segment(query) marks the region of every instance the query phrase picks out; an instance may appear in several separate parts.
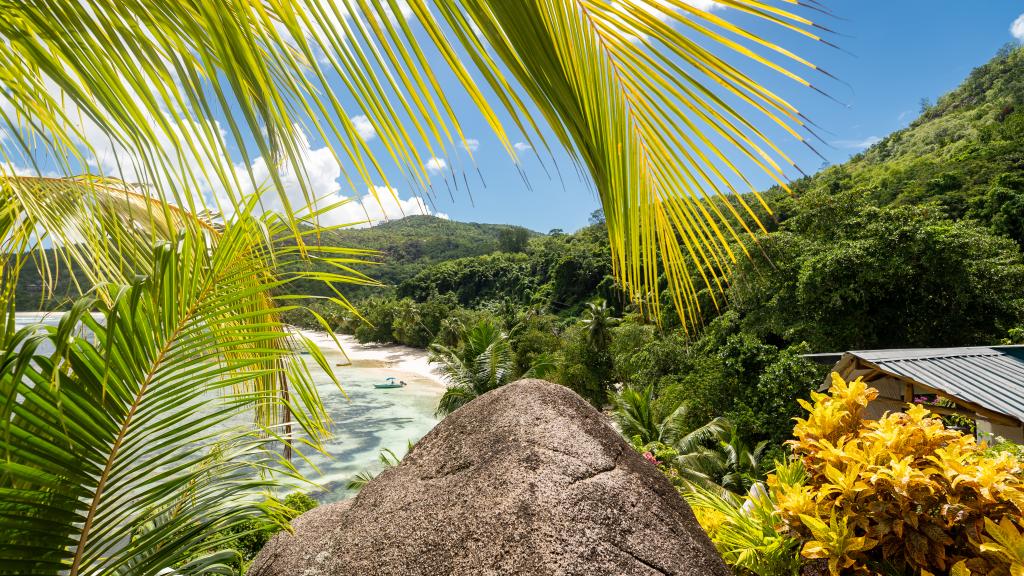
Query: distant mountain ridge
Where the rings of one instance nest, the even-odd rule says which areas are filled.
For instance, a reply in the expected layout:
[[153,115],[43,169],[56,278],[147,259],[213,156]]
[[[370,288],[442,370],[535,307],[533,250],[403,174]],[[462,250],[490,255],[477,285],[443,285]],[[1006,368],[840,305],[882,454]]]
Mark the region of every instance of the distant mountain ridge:
[[[431,265],[446,261],[504,251],[516,251],[521,248],[518,244],[540,234],[520,226],[456,221],[429,215],[411,215],[403,218],[379,223],[371,227],[334,230],[322,236],[325,244],[379,251],[380,256],[374,259],[375,264],[356,268],[390,287],[396,286]],[[351,287],[346,289],[346,297],[355,299],[381,290],[376,288]]]
[[[378,251],[380,256],[367,259],[374,263],[355,267],[355,268],[388,286],[396,286],[430,265],[456,259],[489,254],[501,251],[516,251],[516,244],[540,234],[524,227],[504,224],[491,224],[455,221],[430,215],[411,215],[403,218],[382,222],[370,227],[333,230],[321,236],[321,242],[326,245],[350,247]],[[53,297],[43,298],[43,279],[33,265],[28,265],[19,277],[17,304],[20,310],[52,309],[64,305],[75,293],[70,274],[62,273],[57,279]],[[356,299],[374,293],[380,293],[382,289],[360,286],[344,287],[345,296]],[[327,294],[321,287],[306,286],[310,293]],[[80,274],[79,281],[87,284]]]

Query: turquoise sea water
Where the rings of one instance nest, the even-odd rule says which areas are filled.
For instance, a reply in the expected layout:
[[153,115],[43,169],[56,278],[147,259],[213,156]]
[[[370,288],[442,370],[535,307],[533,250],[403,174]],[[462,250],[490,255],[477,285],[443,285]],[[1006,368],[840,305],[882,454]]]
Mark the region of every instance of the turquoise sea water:
[[[333,436],[325,444],[326,455],[306,452],[312,465],[299,458],[294,459],[296,466],[305,477],[321,486],[324,490],[314,494],[317,499],[327,503],[355,495],[344,486],[357,474],[365,470],[377,473],[383,468],[378,459],[381,449],[391,449],[400,457],[404,455],[408,443],[416,441],[432,429],[438,421],[433,414],[441,394],[437,386],[415,375],[383,367],[337,366],[333,369],[344,390],[344,395],[322,369],[310,360],[310,369],[322,400],[333,422]],[[55,325],[60,315],[43,315],[36,313],[19,313],[17,319],[18,327],[37,322]],[[374,389],[373,384],[384,380],[389,375],[410,383],[406,387],[398,389]],[[342,353],[325,348],[324,352],[331,366],[343,361]]]
[[[322,474],[317,474],[306,464],[298,467],[307,477],[323,485],[327,491],[317,498],[324,501],[334,501],[354,495],[345,489],[346,483],[362,470],[380,471],[382,467],[377,458],[382,449],[390,449],[400,457],[405,454],[408,443],[416,441],[432,429],[438,421],[433,414],[440,396],[440,391],[414,376],[383,368],[337,367],[336,372],[348,397],[338,392],[337,388],[318,367],[311,370],[320,384],[318,388],[325,405],[334,422],[334,434],[325,447],[330,458],[318,456],[310,458],[321,470]],[[374,389],[373,384],[384,380],[388,375],[410,382],[406,387],[399,389]]]

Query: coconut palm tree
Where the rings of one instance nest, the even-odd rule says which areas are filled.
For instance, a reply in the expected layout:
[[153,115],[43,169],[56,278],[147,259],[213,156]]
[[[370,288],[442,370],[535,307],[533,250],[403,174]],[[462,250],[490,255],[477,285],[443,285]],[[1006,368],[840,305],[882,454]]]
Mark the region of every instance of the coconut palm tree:
[[394,310],[393,331],[393,337],[400,342],[409,342],[416,331],[421,330],[429,334],[429,330],[422,324],[420,310],[416,303],[409,299],[403,299],[396,302]]
[[758,442],[752,450],[736,431],[735,427],[727,420],[719,418],[691,433],[690,437],[681,440],[675,444],[680,453],[674,464],[684,480],[703,489],[745,495],[755,483],[764,479],[763,458],[768,446],[767,441]]
[[586,326],[588,343],[595,352],[602,354],[607,350],[611,340],[611,329],[619,324],[619,319],[612,316],[612,312],[608,307],[606,301],[602,300],[598,302],[588,302],[582,315],[581,322]]
[[441,320],[436,341],[449,348],[455,348],[461,344],[463,336],[466,331],[465,322],[458,316],[448,316]]
[[539,356],[525,373],[519,373],[516,369],[513,351],[507,335],[496,323],[486,319],[478,322],[461,338],[462,344],[458,349],[437,344],[431,347],[431,362],[439,363],[442,376],[449,384],[438,405],[437,415],[446,415],[485,393],[522,377],[542,377],[555,367],[552,359],[545,355]]
[[745,494],[754,482],[763,479],[762,458],[767,448],[767,442],[761,441],[751,450],[726,418],[718,417],[690,431],[686,427],[686,405],[681,403],[659,403],[655,398],[653,385],[642,388],[628,386],[619,392],[611,395],[612,417],[624,437],[638,440],[641,446],[656,442],[672,447],[679,454],[671,464],[686,483],[707,490]]
[[666,443],[682,425],[681,417],[685,410],[682,404],[669,414],[660,413],[654,401],[654,385],[648,385],[642,389],[632,386],[626,386],[620,391],[611,394],[612,416],[620,431],[627,439],[639,438],[640,444],[645,445],[652,442]]
[[441,345],[433,346],[431,352],[431,362],[439,363],[442,376],[447,380],[449,385],[439,402],[437,415],[447,415],[480,395],[510,382],[518,377],[514,369],[514,360],[511,347],[506,336],[496,324],[488,320],[481,320],[466,333],[461,348],[454,349]]
[[[664,274],[685,323],[697,321],[695,276],[714,289],[739,233],[758,229],[755,215],[737,191],[754,191],[739,166],[755,166],[783,183],[782,166],[792,163],[758,126],[777,126],[803,141],[805,121],[796,108],[737,68],[735,55],[811,87],[789,67],[816,70],[809,62],[716,14],[681,0],[387,0],[225,0],[218,2],[133,0],[25,1],[5,3],[0,30],[0,260],[0,309],[4,312],[0,373],[0,556],[5,569],[22,574],[154,574],[172,566],[185,575],[222,570],[223,554],[193,559],[202,538],[258,515],[281,518],[260,493],[275,482],[268,472],[295,473],[274,457],[269,439],[317,448],[329,421],[280,316],[296,306],[299,281],[326,282],[336,294],[325,302],[351,309],[339,285],[373,281],[349,268],[367,252],[320,245],[323,218],[350,199],[321,191],[309,172],[315,140],[338,164],[346,190],[365,190],[380,202],[397,197],[394,180],[430,197],[432,158],[460,167],[459,149],[473,155],[461,121],[467,111],[449,96],[458,91],[471,102],[514,162],[521,150],[563,148],[587,171],[603,203],[616,276],[637,295],[654,291],[648,305],[657,309],[657,279]],[[57,327],[15,328],[17,274],[26,264],[38,267],[48,287],[76,266],[87,280],[80,299]],[[814,40],[819,29],[795,1],[719,0],[720,5]],[[329,272],[311,272],[310,261],[326,262]],[[314,345],[306,342],[316,360],[331,372]]]
[[612,417],[623,436],[630,439],[638,438],[642,446],[655,441],[671,446],[683,452],[689,452],[719,437],[723,431],[726,424],[724,419],[717,418],[693,431],[686,432],[687,407],[681,402],[659,402],[654,395],[654,386],[650,384],[644,387],[625,386],[621,391],[610,394],[610,401],[612,405]]

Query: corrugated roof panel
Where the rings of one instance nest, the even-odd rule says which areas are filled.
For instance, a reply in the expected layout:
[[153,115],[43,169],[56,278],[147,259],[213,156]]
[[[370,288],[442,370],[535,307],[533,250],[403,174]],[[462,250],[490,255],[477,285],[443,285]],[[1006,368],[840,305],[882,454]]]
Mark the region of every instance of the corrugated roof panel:
[[1024,421],[1024,354],[1016,347],[967,347],[923,349],[855,351],[848,353],[875,365],[886,372],[913,380],[931,388],[937,389],[957,398]]

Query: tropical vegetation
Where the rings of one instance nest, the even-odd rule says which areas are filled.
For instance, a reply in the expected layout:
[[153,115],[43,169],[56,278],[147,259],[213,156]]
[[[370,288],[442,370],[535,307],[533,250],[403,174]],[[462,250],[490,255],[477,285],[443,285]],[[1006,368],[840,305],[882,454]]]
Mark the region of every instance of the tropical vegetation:
[[781,462],[763,486],[741,499],[695,488],[686,497],[699,510],[713,540],[731,564],[759,575],[797,574],[801,565],[820,561],[830,574],[1014,574],[1022,568],[1020,527],[1024,521],[1024,477],[1019,452],[993,451],[977,443],[973,437],[948,428],[920,404],[873,421],[864,417],[865,408],[879,393],[858,379],[848,383],[834,373],[829,394],[813,393],[811,402],[801,401],[807,413],[794,427],[793,456],[788,462]]
[[481,320],[464,334],[457,349],[440,344],[434,344],[430,357],[432,362],[438,364],[440,373],[449,385],[439,401],[437,411],[438,415],[447,415],[479,396],[522,377],[543,376],[546,366],[543,360],[536,362],[524,372],[517,371],[508,337],[498,325],[486,320]]
[[[692,328],[699,312],[690,270],[719,279],[712,262],[737,259],[727,240],[757,220],[749,208],[734,222],[693,202],[722,202],[731,182],[746,181],[734,162],[741,157],[782,182],[782,166],[791,162],[755,125],[773,123],[803,141],[805,122],[796,108],[734,67],[734,53],[807,86],[811,83],[787,68],[817,72],[806,60],[687,3],[468,0],[165,2],[8,2],[0,28],[0,130],[0,220],[3,264],[0,405],[0,564],[20,574],[191,574],[230,571],[234,529],[256,518],[283,526],[291,511],[273,497],[279,478],[296,474],[288,458],[297,450],[318,450],[330,424],[298,349],[330,370],[314,344],[296,341],[283,321],[300,308],[320,326],[330,327],[308,297],[342,315],[359,317],[341,286],[376,284],[354,267],[372,254],[321,242],[338,224],[329,217],[351,199],[317,189],[306,170],[312,138],[324,142],[353,194],[363,188],[378,200],[397,197],[386,163],[427,198],[432,192],[426,159],[471,149],[439,77],[445,68],[516,161],[509,126],[539,150],[561,145],[589,174],[605,209],[612,274],[641,309],[658,313],[662,271],[680,317]],[[17,330],[18,277],[34,273],[38,302],[50,304],[64,277],[73,301],[56,327],[37,324]],[[820,41],[812,21],[759,0],[720,0],[772,24]],[[398,311],[398,338],[413,338],[425,325],[408,306]],[[512,229],[499,235],[499,247],[518,253],[530,235]],[[372,126],[386,154],[370,150],[356,124]],[[722,31],[741,34],[756,45],[753,51],[723,37]]]
[[[760,127],[770,124],[802,142],[810,139],[808,123],[795,107],[736,66],[737,56],[807,87],[823,72],[781,46],[684,1],[468,0],[256,0],[216,2],[8,2],[0,28],[0,240],[2,329],[0,343],[0,565],[16,574],[200,574],[238,571],[262,542],[310,504],[281,497],[283,480],[301,481],[291,459],[321,448],[332,426],[300,352],[332,374],[319,348],[291,332],[291,323],[353,333],[360,341],[394,341],[432,349],[452,384],[438,411],[443,414],[524,374],[545,372],[601,408],[610,402],[623,432],[686,493],[727,562],[757,574],[790,574],[816,561],[830,572],[1017,574],[1022,571],[1019,455],[980,447],[919,408],[871,422],[860,417],[872,391],[837,380],[830,396],[812,394],[823,374],[803,353],[850,348],[979,344],[1017,338],[1024,323],[1024,177],[1024,50],[1006,48],[908,126],[842,165],[788,184],[782,167],[793,163]],[[515,135],[539,151],[561,146],[586,171],[602,203],[590,227],[571,234],[446,223],[430,217],[355,231],[331,218],[363,189],[379,203],[397,199],[396,179],[429,201],[434,191],[427,159],[472,154],[444,76],[468,98],[516,163]],[[821,42],[814,6],[756,0],[717,0],[772,26]],[[319,189],[306,170],[312,141],[322,142],[343,171],[346,196]],[[15,311],[40,305],[64,311],[57,324],[16,325]],[[761,195],[741,166],[765,172],[779,185]],[[371,125],[385,153],[375,153],[359,133]]]
[[[598,212],[588,226],[572,234],[556,230],[531,236],[522,250],[463,257],[427,266],[358,305],[367,322],[322,311],[330,325],[363,341],[392,342],[427,348],[432,341],[455,347],[467,328],[484,319],[505,327],[519,374],[543,353],[556,365],[549,378],[571,387],[596,405],[607,406],[610,390],[653,388],[653,406],[687,406],[681,428],[690,432],[718,417],[728,418],[748,448],[767,440],[767,463],[781,455],[799,404],[824,378],[825,370],[802,357],[808,353],[877,348],[980,345],[1017,341],[1024,322],[1024,264],[1019,243],[983,214],[993,190],[1002,196],[1016,189],[1024,143],[1017,121],[1024,108],[1018,79],[1024,74],[1024,50],[1005,49],[908,127],[884,140],[885,156],[873,149],[795,183],[796,197],[774,189],[765,196],[779,210],[763,219],[768,232],[753,242],[740,241],[751,255],[728,268],[732,280],[721,299],[705,288],[696,295],[705,304],[700,330],[684,331],[664,277],[659,313],[634,302],[614,274],[606,222]],[[416,331],[406,330],[398,310],[419,310]],[[954,127],[960,139],[937,138],[936,134]],[[933,182],[947,183],[940,194]]]

